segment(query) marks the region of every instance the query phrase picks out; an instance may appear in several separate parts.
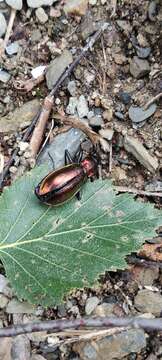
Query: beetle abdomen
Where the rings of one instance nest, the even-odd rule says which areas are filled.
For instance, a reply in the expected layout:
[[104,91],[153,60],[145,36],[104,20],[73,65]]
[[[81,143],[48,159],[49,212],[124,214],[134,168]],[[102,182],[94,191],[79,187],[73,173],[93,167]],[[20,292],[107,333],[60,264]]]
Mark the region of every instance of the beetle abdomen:
[[80,165],[76,164],[71,164],[64,167],[64,171],[62,171],[62,168],[52,172],[45,177],[38,185],[35,189],[35,193],[40,200],[47,204],[54,205],[58,205],[63,203],[73,197],[79,190],[82,185],[86,181],[87,177],[83,169]]

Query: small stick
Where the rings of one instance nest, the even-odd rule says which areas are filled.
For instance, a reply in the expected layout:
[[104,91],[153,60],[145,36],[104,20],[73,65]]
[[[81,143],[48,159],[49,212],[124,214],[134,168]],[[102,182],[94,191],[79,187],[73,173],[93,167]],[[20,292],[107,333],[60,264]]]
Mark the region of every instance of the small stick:
[[16,9],[11,8],[11,11],[9,20],[5,36],[2,46],[1,51],[1,55],[3,54],[8,43],[11,33],[13,26],[14,21],[16,14]]
[[52,132],[54,125],[54,121],[52,118],[51,127],[47,136],[38,154],[37,155],[37,159],[44,148]]
[[105,23],[99,30],[95,32],[95,34],[91,37],[89,41],[86,45],[81,51],[78,57],[73,61],[60,77],[53,88],[49,94],[45,99],[40,116],[39,115],[38,123],[33,133],[30,143],[31,148],[33,156],[36,157],[37,153],[39,150],[41,144],[44,131],[47,122],[54,102],[54,96],[56,92],[62,84],[67,77],[71,74],[74,69],[85,55],[87,52],[94,44],[101,35],[103,31],[109,26]]
[[119,192],[127,192],[132,193],[137,195],[152,196],[158,197],[162,197],[162,192],[151,192],[142,190],[138,190],[134,188],[130,188],[122,186],[114,186],[114,189]]
[[145,110],[147,110],[147,108],[158,100],[162,97],[162,92],[158,94],[147,102],[144,107]]
[[162,318],[149,319],[142,317],[100,317],[96,318],[84,318],[69,320],[50,320],[37,322],[33,323],[21,324],[8,327],[4,328],[0,328],[0,337],[10,337],[33,332],[46,331],[61,331],[65,329],[77,329],[81,327],[107,328],[122,327],[141,328],[147,331],[162,331]]

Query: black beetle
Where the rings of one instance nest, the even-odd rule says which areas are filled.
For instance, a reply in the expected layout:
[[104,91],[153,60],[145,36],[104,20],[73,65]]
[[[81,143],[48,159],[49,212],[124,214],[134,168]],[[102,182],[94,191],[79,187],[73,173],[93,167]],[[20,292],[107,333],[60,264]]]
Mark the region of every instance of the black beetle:
[[85,182],[86,182],[88,178],[92,178],[95,175],[97,175],[97,161],[95,156],[88,156],[82,160],[82,151],[80,150],[76,153],[75,157],[72,159],[68,151],[66,149],[65,154],[65,166],[57,170],[52,171],[46,176],[42,179],[35,189],[35,193],[39,200],[47,205],[51,205],[55,206],[60,205],[69,200],[75,195],[80,199],[80,189]]

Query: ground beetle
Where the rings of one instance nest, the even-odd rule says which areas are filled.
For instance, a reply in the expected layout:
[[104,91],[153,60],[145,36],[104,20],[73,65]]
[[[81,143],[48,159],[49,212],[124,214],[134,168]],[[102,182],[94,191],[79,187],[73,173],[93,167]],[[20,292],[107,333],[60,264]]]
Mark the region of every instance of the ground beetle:
[[80,199],[80,190],[82,186],[87,180],[89,178],[93,179],[91,178],[95,175],[97,175],[97,160],[95,155],[88,156],[82,160],[83,151],[79,148],[73,159],[67,150],[65,152],[65,166],[57,170],[51,172],[41,180],[41,182],[36,186],[35,191],[36,196],[38,197],[40,201],[46,204],[55,206],[60,205],[69,200],[75,195]]

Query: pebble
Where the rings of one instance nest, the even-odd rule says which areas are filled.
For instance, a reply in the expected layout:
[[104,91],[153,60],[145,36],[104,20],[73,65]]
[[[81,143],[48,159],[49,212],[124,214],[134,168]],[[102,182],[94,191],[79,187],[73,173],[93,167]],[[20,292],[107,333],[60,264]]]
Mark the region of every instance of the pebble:
[[154,21],[156,21],[156,16],[155,18],[156,14],[157,3],[156,1],[152,1],[149,3],[148,10],[148,14],[149,20]]
[[12,112],[3,117],[0,117],[0,126],[1,132],[7,133],[8,132],[16,131],[20,128],[24,128],[24,127],[29,125],[34,117],[35,117],[40,108],[40,104],[38,99],[35,99],[24,103],[21,107],[17,108]]
[[[7,71],[0,69],[0,82],[7,83],[10,79],[11,76]],[[0,20],[1,22],[1,18]]]
[[95,309],[94,314],[97,316],[114,316],[114,312],[115,304],[113,303],[105,303],[107,302],[103,303],[102,304],[97,306]]
[[5,308],[9,300],[7,297],[2,294],[0,294],[0,309],[1,309]]
[[155,280],[158,279],[159,275],[159,269],[155,267],[153,268],[150,267],[146,268],[141,266],[137,266],[136,264],[132,270],[133,278],[136,282],[142,286],[152,286]]
[[47,68],[46,74],[47,88],[51,90],[59,78],[68,66],[72,63],[73,59],[70,51],[69,51],[65,49],[63,53],[55,59],[51,61],[50,65]]
[[151,48],[149,47],[141,47],[137,46],[135,47],[136,49],[137,55],[138,57],[143,59],[147,58],[150,54],[151,52]]
[[10,300],[8,304],[6,309],[6,313],[11,314],[32,314],[36,311],[35,310],[34,306],[33,306],[27,302],[26,301],[22,302],[18,301],[17,299],[13,298],[14,299]]
[[37,18],[41,24],[45,24],[48,20],[48,16],[42,7],[40,7],[36,9],[35,13]]
[[65,161],[64,156],[66,148],[70,153],[72,157],[73,156],[74,156],[79,145],[86,137],[84,133],[77,129],[71,128],[73,129],[71,129],[65,133],[60,134],[56,136],[51,144],[47,146],[38,159],[38,164],[47,163],[48,167],[49,165],[49,170],[53,169],[53,166],[50,158],[48,152],[54,159],[54,164],[55,168],[58,168],[65,165]]
[[134,300],[134,304],[138,311],[142,312],[143,313],[151,313],[156,316],[160,316],[162,309],[162,296],[160,293],[151,291],[152,290],[145,289],[139,291]]
[[139,140],[127,135],[124,138],[124,146],[125,150],[132,154],[147,170],[154,174],[158,167],[158,163],[157,159],[149,154],[149,153],[143,145]]
[[83,117],[87,117],[89,111],[88,106],[87,100],[86,99],[84,95],[81,95],[78,100],[77,106],[77,110],[79,118],[82,119]]
[[122,113],[118,111],[117,111],[114,113],[116,117],[120,120],[124,120],[124,116],[123,113]]
[[5,48],[7,54],[11,56],[18,53],[20,46],[19,48],[19,43],[15,41],[15,42],[12,43],[7,46],[6,49]]
[[77,97],[70,97],[69,102],[69,103],[66,109],[66,113],[70,115],[74,115],[76,112],[78,101]]
[[92,117],[89,119],[89,124],[92,128],[94,127],[98,127],[100,128],[103,124],[103,120],[101,115],[97,115]]
[[30,342],[27,336],[25,335],[18,335],[12,339],[11,356],[11,360],[22,360],[22,359],[26,360],[30,360],[31,351],[30,346]]
[[155,103],[151,105],[150,106],[147,110],[144,110],[143,108],[136,106],[131,106],[129,109],[129,117],[132,121],[134,123],[138,123],[143,121],[151,117],[155,112],[157,108],[157,106]]
[[107,129],[101,129],[99,132],[100,135],[107,140],[110,141],[112,140],[114,134],[114,130],[110,128],[105,128]]
[[85,15],[86,12],[88,7],[88,0],[66,0],[63,9],[66,15],[76,15],[81,16]]
[[0,293],[1,293],[9,298],[13,297],[12,296],[12,290],[9,286],[9,282],[7,278],[0,274]]
[[21,10],[22,8],[22,4],[23,6],[22,0],[6,0],[6,3],[12,8],[17,10]]
[[5,339],[5,337],[0,339],[0,360],[11,360],[11,355],[10,355],[12,343],[12,338],[6,337]]
[[130,63],[130,72],[134,78],[139,79],[143,77],[149,73],[150,71],[150,66],[147,60],[145,60],[141,59],[136,56],[134,56]]
[[9,170],[11,174],[16,174],[17,170],[17,167],[15,166],[11,166]]
[[20,141],[18,145],[20,150],[20,151],[24,152],[25,151],[29,148],[29,143],[28,142]]
[[121,100],[123,104],[128,105],[130,103],[131,99],[131,95],[129,93],[122,91],[121,90],[118,94],[118,98]]
[[30,40],[32,43],[37,42],[39,42],[42,36],[42,35],[39,29],[35,29],[37,30],[33,30],[31,33]]
[[55,2],[58,0],[27,0],[27,5],[32,8],[38,8],[42,6],[50,6]]
[[86,315],[90,315],[94,310],[99,303],[100,301],[98,297],[94,296],[89,298],[88,298],[86,302],[85,309],[85,311]]
[[98,25],[90,15],[89,16],[87,15],[83,21],[81,25],[81,36],[83,40],[85,40],[91,35],[98,29]]
[[110,106],[110,108],[104,111],[102,115],[104,120],[108,121],[109,122],[112,120],[113,116],[113,110]]
[[68,86],[67,87],[69,92],[71,96],[75,96],[77,91],[76,83],[73,79],[73,81],[69,81]]
[[105,360],[120,359],[127,355],[131,353],[135,353],[139,352],[146,347],[146,343],[145,334],[142,329],[132,329],[130,330],[124,331],[113,336],[107,336],[95,341],[95,340],[87,342],[82,342],[78,343],[73,346],[73,350],[79,353],[81,360],[98,360],[100,359]]

